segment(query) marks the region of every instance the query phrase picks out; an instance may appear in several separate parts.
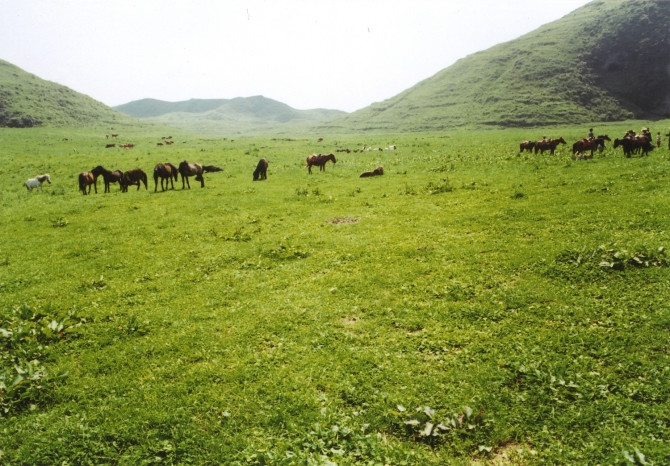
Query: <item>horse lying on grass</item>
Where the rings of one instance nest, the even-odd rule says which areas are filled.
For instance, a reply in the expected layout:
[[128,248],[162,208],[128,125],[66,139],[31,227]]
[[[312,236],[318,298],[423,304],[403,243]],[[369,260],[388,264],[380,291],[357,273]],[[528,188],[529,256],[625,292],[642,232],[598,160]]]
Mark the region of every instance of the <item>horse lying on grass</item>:
[[366,177],[380,176],[383,175],[383,168],[381,165],[372,171],[363,172],[360,176],[361,178]]

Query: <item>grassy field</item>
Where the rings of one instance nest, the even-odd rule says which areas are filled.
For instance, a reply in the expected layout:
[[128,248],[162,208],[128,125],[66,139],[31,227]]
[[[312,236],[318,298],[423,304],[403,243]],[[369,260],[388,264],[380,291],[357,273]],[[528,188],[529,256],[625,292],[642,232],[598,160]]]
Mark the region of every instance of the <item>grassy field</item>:
[[[518,153],[519,140],[562,136],[570,143],[586,135],[585,127],[434,134],[318,135],[307,138],[202,138],[173,133],[173,146],[156,146],[166,132],[150,128],[120,134],[118,142],[135,142],[135,150],[105,149],[105,130],[0,129],[0,462],[7,464],[467,464],[474,463],[669,464],[670,430],[668,331],[670,327],[669,232],[670,163],[667,142],[648,157],[625,158],[611,147],[591,160],[573,161],[568,146],[561,146],[555,156]],[[205,186],[154,192],[154,188],[103,193],[84,196],[77,190],[77,174],[101,164],[110,169],[141,168],[150,175],[156,162],[185,160],[222,166],[225,171],[205,174]],[[303,159],[312,152],[335,153],[338,162],[308,176]],[[21,185],[27,178],[49,172],[54,183],[30,193]],[[251,174],[260,156],[270,161],[267,181],[253,182]],[[615,139],[641,121],[595,128]],[[357,175],[383,164],[385,176],[362,179]],[[385,148],[395,143],[397,151],[352,152],[364,146]],[[669,123],[652,124],[654,134]]]

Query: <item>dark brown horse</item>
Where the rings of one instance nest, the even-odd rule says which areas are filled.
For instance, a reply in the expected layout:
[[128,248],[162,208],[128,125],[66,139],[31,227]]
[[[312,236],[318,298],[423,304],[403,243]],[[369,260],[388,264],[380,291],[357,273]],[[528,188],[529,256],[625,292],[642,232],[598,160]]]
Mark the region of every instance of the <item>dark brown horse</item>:
[[124,171],[120,181],[121,187],[122,192],[127,192],[130,185],[136,185],[138,191],[140,188],[140,184],[142,181],[145,186],[145,190],[148,189],[147,175],[141,169],[137,168],[125,172]]
[[95,178],[95,183],[97,186],[97,178],[102,175],[104,182],[105,186],[104,193],[110,192],[110,184],[112,183],[121,182],[121,178],[123,173],[119,170],[110,171],[99,165],[91,170]]
[[383,175],[383,168],[384,167],[380,166],[378,167],[372,171],[364,172],[360,175],[361,179],[363,177],[368,177],[379,176]]
[[644,155],[648,155],[650,151],[654,149],[649,138],[645,136],[627,136],[622,139],[615,139],[612,146],[616,149],[620,146],[623,148],[624,156],[628,158],[640,152]]
[[561,137],[555,139],[544,139],[536,141],[534,148],[534,152],[536,155],[539,151],[542,155],[545,150],[549,150],[551,155],[554,155],[555,150],[558,144],[566,144],[566,141]]
[[310,174],[312,173],[311,168],[313,166],[319,166],[320,171],[325,171],[325,165],[330,159],[335,165],[336,161],[334,154],[331,153],[326,155],[320,154],[316,155],[316,154],[309,155],[306,160],[308,171]]
[[534,147],[535,147],[536,142],[534,141],[528,141],[528,140],[520,143],[520,153],[524,151],[525,150],[529,152],[532,152]]
[[178,171],[177,167],[167,161],[166,163],[158,163],[154,168],[153,175],[155,183],[155,192],[157,191],[157,187],[158,179],[160,178],[161,186],[163,192],[166,189],[168,182],[171,184],[171,189],[174,189],[174,181],[178,181]]
[[179,164],[178,171],[180,173],[182,181],[182,189],[184,189],[187,185],[190,190],[190,183],[188,178],[191,176],[195,176],[195,180],[201,182],[201,187],[204,188],[203,167],[200,163],[191,163],[184,161]]
[[253,173],[253,181],[262,180],[267,179],[267,169],[269,164],[266,158],[261,158],[258,162],[257,166]]
[[78,178],[79,184],[79,188],[85,196],[90,193],[91,185],[93,185],[95,189],[95,193],[97,193],[97,185],[96,178],[92,172],[88,171],[89,172],[81,172]]
[[[593,156],[594,150],[598,149],[600,150],[604,149],[604,137],[599,137],[597,138],[586,138],[576,141],[573,145],[573,156],[581,158],[592,158]],[[590,155],[586,157],[585,153],[590,151]],[[606,138],[609,140],[609,137]]]

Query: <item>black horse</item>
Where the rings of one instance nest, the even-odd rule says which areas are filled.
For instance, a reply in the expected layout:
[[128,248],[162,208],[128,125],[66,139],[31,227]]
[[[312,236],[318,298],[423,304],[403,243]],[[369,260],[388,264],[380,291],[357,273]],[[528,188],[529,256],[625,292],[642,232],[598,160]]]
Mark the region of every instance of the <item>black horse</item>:
[[267,179],[267,169],[269,164],[266,158],[261,158],[258,163],[253,173],[253,181],[262,180]]

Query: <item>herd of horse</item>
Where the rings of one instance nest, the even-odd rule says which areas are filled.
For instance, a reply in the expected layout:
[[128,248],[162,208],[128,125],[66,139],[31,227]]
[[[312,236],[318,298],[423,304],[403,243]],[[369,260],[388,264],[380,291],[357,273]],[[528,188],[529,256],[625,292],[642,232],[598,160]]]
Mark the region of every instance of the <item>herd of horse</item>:
[[[104,192],[110,192],[110,185],[118,182],[122,192],[127,192],[129,186],[137,186],[138,191],[142,184],[148,190],[148,176],[142,169],[137,168],[123,172],[119,170],[109,170],[99,165],[89,171],[81,172],[78,177],[79,189],[84,195],[90,194],[92,186],[97,194],[97,181],[99,177],[103,178],[105,187]],[[168,162],[155,164],[153,174],[156,193],[159,179],[162,191],[168,188],[168,182],[173,190],[174,184],[181,174],[182,184],[182,189],[190,188],[189,178],[194,176],[196,181],[201,181],[201,187],[205,187],[203,173],[222,171],[220,167],[182,161],[178,167]]]
[[[613,148],[623,147],[623,152],[625,157],[630,157],[635,154],[647,155],[653,148],[651,135],[647,129],[643,129],[642,133],[638,134],[630,130],[625,134],[623,138],[617,138],[613,141]],[[605,148],[605,141],[612,141],[608,135],[600,135],[596,137],[590,137],[581,139],[573,143],[572,148],[573,157],[577,159],[583,159],[592,158],[596,150],[602,152]],[[559,144],[566,144],[566,141],[561,137],[554,139],[548,139],[543,137],[543,139],[536,141],[525,140],[520,143],[520,153],[525,151],[543,154],[545,150],[549,150],[551,155],[554,155],[555,150]]]
[[[148,190],[148,176],[142,169],[137,168],[126,171],[116,170],[111,170],[99,165],[88,171],[81,172],[78,176],[79,190],[85,195],[89,195],[92,187],[97,195],[97,181],[100,176],[104,182],[104,192],[108,193],[112,184],[119,183],[121,192],[127,192],[130,186],[137,186],[138,191],[142,185]],[[159,179],[162,192],[168,189],[174,189],[174,184],[181,175],[182,189],[191,188],[189,178],[194,176],[196,181],[200,181],[201,187],[205,186],[203,173],[223,171],[220,167],[182,161],[178,167],[168,162],[156,164],[153,171],[154,185],[154,192],[157,192]],[[306,158],[306,166],[310,175],[312,171],[312,166],[318,166],[323,172],[328,161],[336,164],[336,157],[332,154],[312,154]],[[266,158],[260,158],[253,173],[253,181],[266,180],[269,163]],[[41,187],[44,182],[52,183],[49,174],[44,174],[27,180],[25,185],[29,191],[37,187]],[[379,166],[374,170],[362,173],[359,177],[383,176],[383,167]]]

